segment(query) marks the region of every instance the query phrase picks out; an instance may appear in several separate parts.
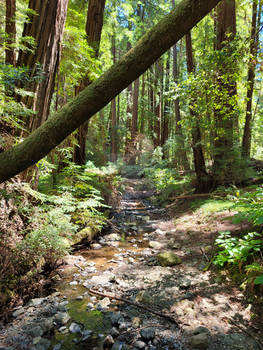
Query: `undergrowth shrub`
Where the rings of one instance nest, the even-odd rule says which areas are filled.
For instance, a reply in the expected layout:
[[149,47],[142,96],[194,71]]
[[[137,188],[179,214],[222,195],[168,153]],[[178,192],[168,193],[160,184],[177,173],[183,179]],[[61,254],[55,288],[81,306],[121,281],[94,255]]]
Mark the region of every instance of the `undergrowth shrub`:
[[241,194],[238,190],[231,197],[234,203],[231,208],[239,212],[234,216],[233,223],[237,224],[245,221],[253,227],[255,232],[244,233],[241,237],[236,237],[229,232],[221,232],[215,242],[220,249],[214,260],[214,264],[222,267],[226,264],[231,265],[237,265],[240,271],[244,270],[247,276],[246,279],[249,284],[263,284],[263,263],[262,259],[263,239],[262,235],[263,213],[263,206],[262,202],[263,196],[263,187],[259,187],[250,192],[245,192]]

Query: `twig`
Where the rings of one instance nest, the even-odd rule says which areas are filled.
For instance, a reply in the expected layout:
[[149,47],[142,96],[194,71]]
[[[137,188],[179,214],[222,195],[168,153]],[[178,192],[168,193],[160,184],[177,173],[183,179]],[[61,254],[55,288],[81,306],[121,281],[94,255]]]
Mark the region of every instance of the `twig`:
[[181,328],[180,327],[177,321],[171,316],[161,312],[156,311],[143,305],[136,302],[133,302],[127,299],[122,298],[115,295],[110,294],[106,293],[99,292],[95,290],[91,289],[89,289],[89,291],[91,294],[95,294],[104,297],[108,297],[108,298],[117,300],[137,307],[145,310],[151,313],[161,317],[165,318],[174,323],[177,327],[177,328]]
[[261,350],[263,350],[263,343],[250,332],[245,329],[245,328],[241,326],[232,319],[224,317],[226,318],[223,318],[227,321],[228,321],[238,328],[243,332],[245,333],[253,339]]
[[207,261],[208,263],[210,261],[208,257],[202,247],[200,247],[200,250],[203,255]]

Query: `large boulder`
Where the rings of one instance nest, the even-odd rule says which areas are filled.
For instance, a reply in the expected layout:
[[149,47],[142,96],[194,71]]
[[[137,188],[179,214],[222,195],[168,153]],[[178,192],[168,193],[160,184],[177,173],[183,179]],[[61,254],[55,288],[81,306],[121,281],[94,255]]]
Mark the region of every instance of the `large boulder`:
[[166,252],[161,253],[157,255],[157,259],[161,266],[165,267],[170,266],[174,266],[182,263],[181,259],[177,255],[170,251],[166,251]]

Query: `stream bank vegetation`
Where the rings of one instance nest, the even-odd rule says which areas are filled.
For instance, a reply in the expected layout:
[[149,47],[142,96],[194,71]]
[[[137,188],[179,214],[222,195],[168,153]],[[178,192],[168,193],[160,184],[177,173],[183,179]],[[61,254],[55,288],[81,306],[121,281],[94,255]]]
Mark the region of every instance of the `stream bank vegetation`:
[[[50,8],[47,0],[40,9],[36,0],[1,0],[0,15],[0,83],[0,179],[8,179],[0,188],[0,251],[0,306],[7,305],[11,308],[44,288],[49,281],[43,277],[47,271],[51,271],[73,244],[92,236],[105,225],[110,208],[118,201],[121,176],[145,178],[156,192],[156,201],[176,213],[178,201],[193,201],[192,212],[196,205],[201,220],[209,225],[221,208],[228,211],[241,228],[238,233],[224,231],[216,232],[215,243],[219,250],[210,257],[219,268],[233,267],[255,291],[262,283],[262,171],[263,167],[262,120],[263,116],[262,85],[262,0],[241,1],[229,0],[198,2],[192,0],[150,1],[90,0],[55,0]],[[181,23],[187,22],[187,32],[175,33],[177,39],[170,38],[163,51],[159,42],[165,42],[159,32],[170,28],[173,16]],[[151,48],[152,56],[141,57],[143,42],[156,37]],[[133,67],[126,64],[121,83],[116,89],[119,71],[125,60],[131,60]],[[100,81],[107,82],[106,88],[100,90],[96,88]],[[23,149],[24,145],[33,152],[16,153],[16,149]],[[218,5],[195,26],[193,25],[215,5]],[[186,11],[199,4],[193,16]],[[139,40],[153,24],[155,28],[141,40]],[[19,162],[31,167],[26,169],[16,166]],[[89,109],[96,111],[90,120]],[[65,116],[70,123],[60,122]],[[62,141],[60,134],[68,136]],[[17,175],[10,179],[10,172]],[[34,165],[33,158],[40,161]]]

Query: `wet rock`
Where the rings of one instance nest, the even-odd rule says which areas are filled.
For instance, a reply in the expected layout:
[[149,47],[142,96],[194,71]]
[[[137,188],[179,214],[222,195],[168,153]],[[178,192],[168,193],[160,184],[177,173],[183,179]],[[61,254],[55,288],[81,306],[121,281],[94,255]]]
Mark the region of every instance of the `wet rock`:
[[78,324],[73,322],[73,324],[72,322],[69,328],[69,331],[74,334],[79,333],[81,333],[81,326]]
[[140,331],[141,336],[144,340],[148,341],[154,339],[155,335],[155,329],[152,327],[148,327],[150,328],[145,328]]
[[161,266],[165,267],[170,266],[174,266],[182,263],[181,259],[175,254],[173,252],[167,251],[162,253],[161,253],[157,255],[157,259]]
[[70,319],[70,317],[68,313],[66,312],[60,312],[56,314],[54,318],[54,322],[59,325],[63,325],[67,323]]
[[192,347],[196,349],[207,349],[208,345],[208,339],[209,341],[208,334],[206,332],[202,332],[204,333],[201,333],[194,335],[190,337],[189,342]]
[[161,243],[157,241],[150,241],[149,243],[149,247],[157,250],[160,249],[162,249],[164,245]]
[[85,330],[82,332],[82,336],[81,341],[83,341],[83,342],[87,340],[92,336],[93,332],[92,330]]
[[146,345],[146,343],[142,341],[139,340],[135,342],[134,345],[136,349],[145,349]]

